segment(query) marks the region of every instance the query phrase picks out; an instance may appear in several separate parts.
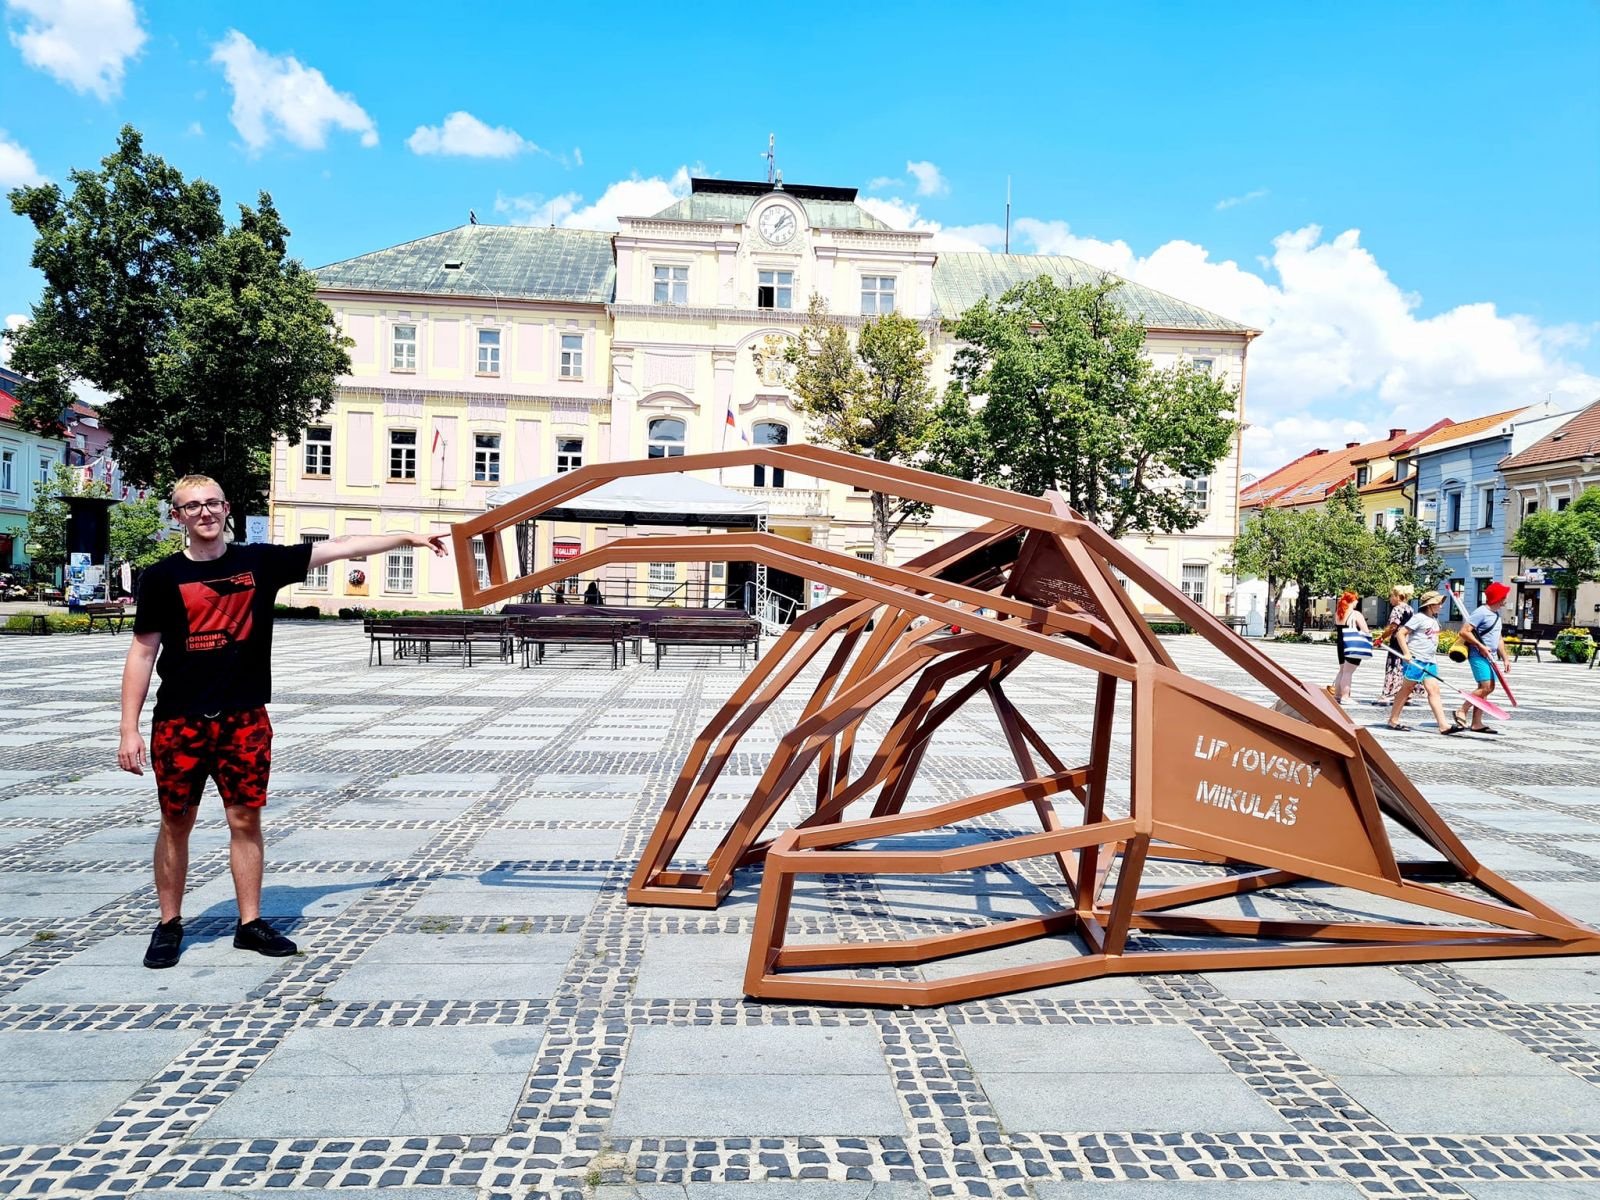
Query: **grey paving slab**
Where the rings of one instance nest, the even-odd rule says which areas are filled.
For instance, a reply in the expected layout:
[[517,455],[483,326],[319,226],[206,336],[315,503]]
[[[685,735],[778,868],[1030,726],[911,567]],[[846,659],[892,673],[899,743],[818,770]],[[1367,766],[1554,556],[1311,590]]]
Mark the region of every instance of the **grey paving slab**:
[[519,1072],[525,1076],[540,1046],[544,1030],[538,1026],[459,1026],[303,1027],[292,1031],[252,1078],[325,1077],[347,1079],[356,1076],[391,1078]]
[[198,1038],[194,1031],[150,1029],[134,1031],[0,1031],[0,1082],[125,1080],[142,1082]]
[[415,1077],[295,1078],[259,1075],[248,1081],[199,1126],[200,1136],[266,1138],[488,1134],[503,1132],[508,1125],[523,1081],[523,1075],[456,1073]]
[[208,947],[185,945],[178,965],[162,970],[150,970],[141,965],[147,938],[119,936],[99,945],[93,958],[82,962],[71,959],[30,978],[8,996],[15,1003],[79,1005],[125,1003],[180,1004],[241,1002],[253,990],[286,965],[286,959],[270,959],[231,947],[231,933],[226,941],[215,942],[215,953],[206,953]]
[[53,874],[37,871],[0,873],[0,912],[9,917],[60,918],[83,916],[114,902],[127,893],[152,882],[149,872],[119,873],[99,872],[89,873]]
[[415,933],[391,934],[382,938],[362,955],[356,965],[435,964],[443,965],[542,964],[564,964],[571,958],[579,942],[578,935],[522,932],[513,930],[502,933],[476,934],[435,934]]
[[1600,813],[1600,786],[1565,786],[1553,785],[1540,787],[1535,790],[1525,792],[1536,799],[1558,804],[1590,809]]
[[623,829],[518,829],[490,828],[474,843],[470,852],[472,857],[488,861],[522,861],[572,859],[581,860],[615,858],[625,833]]
[[[1083,1073],[1064,1065],[1047,1079],[1038,1072],[979,1071],[980,1083],[1004,1126],[1018,1132],[1171,1131],[1191,1129],[1200,1124],[1219,1130],[1281,1130],[1285,1124],[1276,1111],[1242,1081],[1229,1073],[1189,1073],[1124,1069],[1116,1074],[1115,1086],[1108,1086],[1109,1072]],[[1133,1059],[1141,1068],[1146,1061]]]
[[[274,870],[266,876],[261,895],[261,915],[268,918],[302,918],[331,916],[343,911],[389,877],[381,872],[325,872],[317,873]],[[184,913],[190,920],[201,917],[237,921],[238,913],[232,877],[222,876],[188,892],[184,899]]]
[[[178,1189],[145,1189],[136,1193],[140,1200],[350,1200],[350,1189],[256,1188],[199,1189],[182,1188]],[[439,1187],[430,1186],[424,1189],[405,1187],[383,1187],[360,1190],[360,1200],[478,1200],[475,1188]]]
[[976,1072],[1051,1074],[1067,1069],[1079,1074],[1118,1074],[1134,1063],[1144,1073],[1227,1074],[1228,1067],[1187,1028],[1170,1026],[1094,1026],[1072,1029],[1070,1039],[1064,1039],[1061,1027],[1046,1025],[964,1025],[956,1033],[959,1042]]
[[627,1055],[626,1069],[629,1073],[675,1075],[700,1073],[734,1075],[831,1074],[868,1076],[886,1073],[885,1061],[875,1030],[866,1026],[807,1027],[714,1026],[646,1027],[636,1030]]
[[1275,1200],[1278,1196],[1291,1200],[1360,1200],[1365,1195],[1356,1185],[1347,1183],[1280,1179],[1265,1180],[1228,1179],[1224,1180],[1103,1180],[1072,1182],[1042,1181],[1035,1183],[1033,1189],[1036,1200]]
[[903,1135],[906,1127],[889,1079],[869,1080],[858,1076],[794,1075],[773,1076],[704,1074],[691,1076],[627,1075],[621,1087],[611,1127],[616,1136],[734,1136],[750,1128],[751,1114],[760,1112],[763,1134],[790,1136],[852,1135],[856,1136]]
[[427,828],[395,830],[377,829],[323,829],[309,828],[297,832],[268,846],[267,857],[272,863],[322,860],[387,861],[407,859],[438,832]]
[[1209,973],[1204,977],[1223,994],[1238,1000],[1265,1000],[1299,1002],[1426,1002],[1433,993],[1387,968],[1377,967],[1343,966],[1339,967],[1304,967],[1288,970],[1235,971]]
[[588,795],[638,795],[646,789],[651,777],[637,774],[579,773],[558,773],[541,773],[532,779],[529,786],[531,791],[557,795],[583,794]]
[[1537,1180],[1489,1181],[1474,1181],[1469,1184],[1470,1194],[1475,1200],[1592,1200],[1600,1186],[1592,1179],[1586,1182],[1561,1182]]
[[683,998],[734,996],[743,994],[743,977],[749,953],[749,941],[746,937],[731,935],[655,934],[647,938],[634,992],[636,996],[654,998]]
[[512,868],[486,871],[476,876],[449,876],[432,883],[410,910],[414,915],[494,915],[517,916],[584,915],[593,907],[605,877],[595,874],[539,872]]
[[44,794],[26,794],[0,800],[0,819],[37,819],[81,822],[124,807],[140,806],[144,812],[154,815],[159,811],[154,794],[133,796],[55,792]]
[[926,1188],[916,1183],[862,1181],[842,1182],[817,1179],[795,1180],[778,1179],[756,1182],[617,1185],[601,1185],[593,1190],[590,1200],[927,1200],[929,1194]]
[[1438,1081],[1412,1076],[1340,1076],[1335,1079],[1356,1101],[1397,1133],[1418,1134],[1518,1133],[1523,1134],[1589,1134],[1600,1127],[1600,1090],[1565,1072],[1559,1076],[1521,1074],[1500,1076],[1454,1077],[1447,1088],[1440,1088]]
[[638,797],[625,795],[585,796],[563,796],[543,794],[521,796],[503,814],[504,819],[510,821],[566,822],[625,821],[632,817]]
[[[159,831],[158,822],[152,821],[143,825],[118,827],[95,832],[48,852],[45,857],[49,861],[150,861]],[[230,844],[229,828],[219,820],[214,823],[197,823],[190,836],[189,850],[191,861],[200,855],[224,849]]]
[[500,777],[496,772],[417,772],[398,775],[380,785],[379,790],[387,792],[461,792],[478,793],[491,791],[498,785]]
[[400,795],[385,795],[379,798],[354,799],[329,809],[323,814],[326,820],[341,822],[376,821],[397,821],[444,822],[458,817],[477,802],[473,797],[444,797]]
[[72,1143],[83,1138],[144,1084],[142,1080],[82,1081],[55,1080],[21,1082],[7,1085],[7,1103],[0,1106],[0,1145],[48,1145]]
[[1467,980],[1498,992],[1512,1002],[1531,1004],[1600,1004],[1600,960],[1591,957],[1586,960],[1578,960],[1582,965],[1566,969],[1555,965],[1575,960],[1505,960],[1503,964],[1463,963],[1453,964],[1453,969]]
[[452,964],[446,972],[436,963],[359,964],[347,970],[324,990],[324,996],[338,1000],[385,1001],[446,1001],[533,1000],[550,999],[562,984],[565,960],[558,962],[536,963]]

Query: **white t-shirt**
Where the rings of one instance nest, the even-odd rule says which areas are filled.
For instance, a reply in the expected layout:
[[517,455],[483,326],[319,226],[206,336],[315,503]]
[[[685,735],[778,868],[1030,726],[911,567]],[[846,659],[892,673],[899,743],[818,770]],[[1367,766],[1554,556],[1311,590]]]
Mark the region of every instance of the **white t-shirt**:
[[1433,662],[1437,653],[1440,624],[1436,619],[1419,610],[1403,625],[1407,632],[1407,648],[1415,659],[1422,662]]

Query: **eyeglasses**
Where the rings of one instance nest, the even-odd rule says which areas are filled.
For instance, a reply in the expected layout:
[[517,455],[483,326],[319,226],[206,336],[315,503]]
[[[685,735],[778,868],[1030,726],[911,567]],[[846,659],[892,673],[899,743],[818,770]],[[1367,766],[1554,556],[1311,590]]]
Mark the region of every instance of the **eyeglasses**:
[[184,516],[193,517],[202,511],[214,514],[222,512],[226,506],[226,500],[213,498],[200,501],[193,501],[172,506],[173,511]]

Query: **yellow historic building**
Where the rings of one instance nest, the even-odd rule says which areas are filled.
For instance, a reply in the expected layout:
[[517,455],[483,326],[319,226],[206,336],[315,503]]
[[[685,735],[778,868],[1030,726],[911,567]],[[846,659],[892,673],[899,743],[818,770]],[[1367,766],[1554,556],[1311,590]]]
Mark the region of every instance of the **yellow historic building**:
[[[334,410],[297,445],[276,448],[272,498],[275,539],[284,541],[366,531],[439,529],[484,507],[494,487],[528,481],[590,461],[702,453],[754,444],[805,442],[807,430],[784,383],[783,351],[801,329],[813,293],[849,326],[891,309],[919,320],[934,352],[933,383],[942,391],[956,348],[942,327],[974,302],[1043,273],[1069,285],[1099,276],[1098,270],[1073,258],[934,251],[927,232],[893,230],[857,204],[854,189],[695,179],[690,194],[658,214],[622,218],[617,235],[558,229],[469,225],[319,269],[322,295],[353,342],[351,376],[341,381]],[[1222,569],[1237,523],[1238,443],[1209,478],[1173,481],[1204,514],[1196,528],[1184,534],[1127,539],[1137,553],[1213,611],[1226,611],[1233,584]],[[868,495],[790,472],[745,467],[710,480],[764,499],[775,532],[865,557],[873,553]],[[1250,328],[1136,284],[1126,282],[1119,295],[1148,327],[1147,350],[1159,366],[1180,358],[1204,364],[1238,388],[1241,422]],[[399,553],[378,564],[354,563],[295,591],[289,602],[334,607],[449,607],[457,602],[452,565]],[[724,571],[656,564],[624,570],[645,594],[662,596],[679,587],[688,603],[730,580]],[[529,551],[540,566],[622,531],[539,524]],[[906,525],[894,539],[890,554],[903,562],[963,526],[966,519],[936,510],[925,525]],[[802,581],[775,574],[774,588],[802,608],[818,599]]]

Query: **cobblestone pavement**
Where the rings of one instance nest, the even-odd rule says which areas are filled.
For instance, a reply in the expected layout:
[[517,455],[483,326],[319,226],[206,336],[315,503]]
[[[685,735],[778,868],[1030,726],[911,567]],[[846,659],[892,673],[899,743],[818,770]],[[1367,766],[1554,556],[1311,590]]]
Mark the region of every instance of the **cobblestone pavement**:
[[[1096,981],[922,1012],[747,1003],[739,985],[759,873],[749,872],[718,911],[627,908],[624,883],[692,735],[741,676],[732,663],[609,670],[573,653],[544,668],[402,663],[368,670],[358,630],[286,624],[277,643],[276,755],[265,910],[300,942],[302,956],[272,961],[234,952],[225,826],[210,795],[195,835],[183,963],[156,973],[138,963],[157,909],[147,863],[157,818],[151,782],[114,771],[117,680],[125,637],[64,635],[0,640],[0,1073],[0,1193],[166,1196],[435,1198],[561,1196],[792,1200],[951,1196],[1189,1200],[1410,1196],[1524,1200],[1600,1195],[1600,959],[1169,975]],[[1600,672],[1527,660],[1513,673],[1525,706],[1497,739],[1384,734],[1386,743],[1485,861],[1577,917],[1600,922]],[[950,928],[1052,904],[1043,866],[878,887],[840,876],[796,898],[794,934],[854,938]],[[972,707],[943,737],[917,784],[916,802],[944,801],[1009,780],[1010,764],[989,713]],[[1027,667],[1011,694],[1070,760],[1087,745],[1089,678]],[[751,731],[708,815],[725,821],[800,702],[790,701]],[[1229,902],[1235,910],[1337,916],[1364,901],[1333,889]],[[1244,677],[1195,639],[1170,641],[1180,665],[1227,687]],[[1327,647],[1270,649],[1317,683],[1334,672]],[[704,854],[716,833],[694,835],[685,853]],[[1370,696],[1379,671],[1365,666],[1356,689]]]

